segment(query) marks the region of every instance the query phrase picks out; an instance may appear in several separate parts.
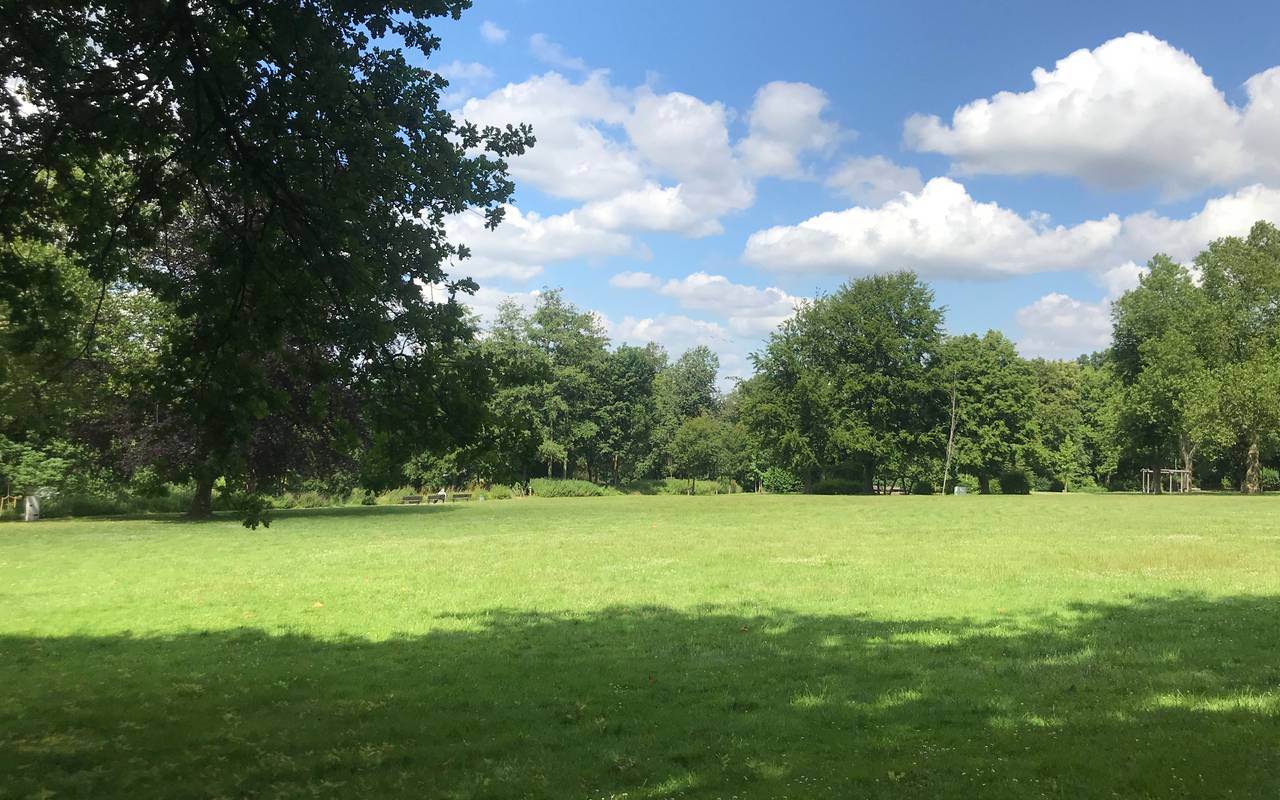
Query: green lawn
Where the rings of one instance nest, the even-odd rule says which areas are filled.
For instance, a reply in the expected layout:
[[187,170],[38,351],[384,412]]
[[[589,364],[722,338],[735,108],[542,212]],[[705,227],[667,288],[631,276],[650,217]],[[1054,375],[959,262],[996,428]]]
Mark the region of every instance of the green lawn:
[[233,521],[93,520],[0,524],[0,797],[384,797],[497,798],[1119,797],[1280,798],[1280,499],[1215,496],[737,497],[629,497],[320,510],[279,515],[269,530],[247,531]]

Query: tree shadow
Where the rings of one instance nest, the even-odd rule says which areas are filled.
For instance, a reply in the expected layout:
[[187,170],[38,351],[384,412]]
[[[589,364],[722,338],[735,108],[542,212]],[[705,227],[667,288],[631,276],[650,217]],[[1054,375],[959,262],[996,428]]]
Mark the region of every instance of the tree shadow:
[[900,620],[799,614],[783,610],[751,615],[720,608],[615,607],[592,614],[543,614],[506,610],[435,617],[436,633],[378,641],[269,635],[256,629],[150,637],[0,637],[0,797],[54,792],[57,797],[169,796],[500,797],[922,797],[1275,797],[1280,795],[1280,596],[1208,599],[1178,595],[1113,605],[1081,605],[1041,618]]

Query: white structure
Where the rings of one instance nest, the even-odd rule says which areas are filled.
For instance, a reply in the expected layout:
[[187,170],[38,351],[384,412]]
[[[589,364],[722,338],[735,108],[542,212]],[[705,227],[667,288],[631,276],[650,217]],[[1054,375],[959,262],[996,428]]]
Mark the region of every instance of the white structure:
[[28,522],[40,520],[40,506],[38,497],[33,495],[25,496],[24,509],[24,520]]

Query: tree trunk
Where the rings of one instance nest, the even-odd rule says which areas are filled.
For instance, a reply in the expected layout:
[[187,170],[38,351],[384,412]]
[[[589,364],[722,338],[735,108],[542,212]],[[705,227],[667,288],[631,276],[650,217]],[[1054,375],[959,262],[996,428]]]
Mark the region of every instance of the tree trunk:
[[1259,494],[1262,490],[1261,484],[1260,459],[1258,436],[1256,432],[1251,435],[1247,458],[1247,466],[1242,491],[1246,494]]
[[690,495],[692,496],[696,495],[696,477],[691,477],[691,484]]
[[864,465],[863,471],[862,492],[865,494],[875,494],[874,476],[875,472],[874,464],[868,463]]
[[980,494],[987,494],[991,493],[990,484],[990,477],[985,473],[980,473],[978,476]]
[[189,516],[196,518],[208,518],[212,516],[212,493],[214,482],[214,478],[211,473],[203,471],[197,478],[195,491],[189,512]]
[[955,387],[953,385],[950,395],[951,402],[949,435],[947,444],[944,471],[942,483],[942,493],[945,497],[947,493],[947,482],[949,478],[954,449],[954,445],[957,417],[957,399]]

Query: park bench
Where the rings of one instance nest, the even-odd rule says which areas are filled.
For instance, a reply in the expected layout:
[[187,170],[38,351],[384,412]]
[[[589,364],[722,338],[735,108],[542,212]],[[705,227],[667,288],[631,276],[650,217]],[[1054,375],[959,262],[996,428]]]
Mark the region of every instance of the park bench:
[[460,500],[465,501],[469,501],[471,494],[467,492],[456,492],[451,495],[451,500],[456,502]]
[[421,504],[423,497],[420,495],[407,495],[402,498],[401,503],[404,504]]

